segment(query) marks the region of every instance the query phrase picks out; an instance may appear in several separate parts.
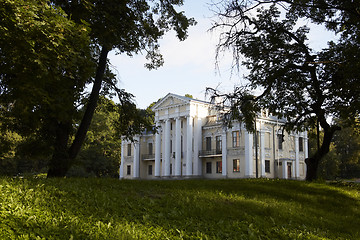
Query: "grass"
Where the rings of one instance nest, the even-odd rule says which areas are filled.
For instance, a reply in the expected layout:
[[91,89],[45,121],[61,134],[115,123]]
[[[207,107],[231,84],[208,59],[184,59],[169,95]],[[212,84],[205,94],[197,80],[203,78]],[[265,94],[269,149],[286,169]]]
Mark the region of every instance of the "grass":
[[30,178],[0,178],[0,239],[360,239],[360,186],[355,184],[351,185],[331,185],[323,183],[310,183],[295,181],[258,179],[246,180],[195,180],[173,181],[120,181],[116,179],[52,179]]

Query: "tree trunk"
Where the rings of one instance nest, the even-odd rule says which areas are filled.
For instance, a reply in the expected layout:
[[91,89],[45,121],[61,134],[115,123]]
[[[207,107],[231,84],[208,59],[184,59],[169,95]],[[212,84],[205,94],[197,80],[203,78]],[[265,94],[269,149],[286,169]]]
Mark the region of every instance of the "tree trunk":
[[331,141],[335,131],[340,130],[340,127],[336,126],[331,127],[325,122],[322,126],[324,130],[324,134],[323,141],[320,148],[317,150],[313,157],[307,158],[305,161],[307,165],[307,169],[306,178],[307,181],[313,181],[313,180],[317,179],[317,173],[319,164],[322,158],[329,152],[330,148]]
[[101,51],[99,60],[96,72],[96,74],[93,86],[86,109],[79,127],[75,136],[75,138],[70,148],[68,153],[70,159],[74,159],[78,154],[85,139],[88,130],[92,120],[97,104],[105,70],[106,69],[107,57],[109,50],[103,46]]
[[70,168],[79,152],[84,141],[96,108],[106,67],[107,60],[107,56],[109,51],[106,47],[102,47],[96,72],[96,74],[93,86],[85,112],[72,144],[68,150],[68,142],[71,128],[71,124],[59,124],[58,129],[56,135],[55,147],[53,156],[51,160],[47,176],[48,178],[53,177],[65,177],[66,173]]
[[68,155],[68,142],[72,125],[71,126],[71,122],[66,122],[68,123],[59,123],[57,124],[56,135],[54,146],[54,152],[52,157],[50,161],[49,168],[47,175],[48,178],[53,177],[64,177],[66,173],[69,169],[71,166],[71,162]]

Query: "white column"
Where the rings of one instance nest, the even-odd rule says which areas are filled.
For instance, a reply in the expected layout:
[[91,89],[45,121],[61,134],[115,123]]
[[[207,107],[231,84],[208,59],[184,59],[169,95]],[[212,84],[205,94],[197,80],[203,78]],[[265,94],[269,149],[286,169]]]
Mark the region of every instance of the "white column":
[[170,130],[171,132],[170,125],[170,119],[167,119],[165,122],[165,131],[163,141],[165,141],[165,145],[163,162],[165,170],[164,171],[164,176],[168,177],[169,175],[170,177],[170,160],[171,154],[170,143],[171,137]]
[[283,178],[286,179],[288,178],[288,170],[287,161],[283,161],[282,163],[283,169]]
[[202,122],[200,118],[196,118],[195,120],[194,133],[194,154],[193,175],[195,175],[200,176],[202,173],[201,162],[199,158],[199,151],[202,145]]
[[227,142],[226,129],[223,129],[222,136],[222,176],[225,177],[227,176]]
[[165,144],[166,140],[164,139],[166,139],[165,134],[165,122],[162,122],[161,126],[162,128],[162,138],[161,155],[161,176],[164,176],[165,172],[165,165],[164,161],[165,155]]
[[161,157],[161,137],[160,130],[161,132],[160,126],[160,122],[156,122],[157,131],[155,135],[155,177],[160,177],[160,173]]
[[121,139],[121,160],[119,172],[119,179],[122,179],[123,178],[124,170],[123,170],[125,158],[124,154],[125,150],[124,151],[125,143],[124,139]]
[[305,159],[308,158],[308,140],[307,133],[305,130],[304,135],[304,155]]
[[253,177],[253,134],[245,130],[245,177]]
[[133,178],[139,178],[140,158],[140,139],[139,137],[135,137],[134,140],[135,140],[133,146],[134,144],[134,151],[133,168]]
[[179,116],[177,119],[176,117],[175,132],[175,166],[174,170],[175,176],[181,176],[181,120]]
[[260,133],[260,152],[261,154],[260,153],[261,169],[261,177],[265,177],[265,132],[261,130]]
[[187,140],[186,149],[186,176],[191,176],[192,174],[192,147],[193,129],[193,118],[190,116],[188,116],[187,119],[187,137],[186,142]]
[[295,169],[295,178],[298,179],[299,177],[299,137],[297,133],[295,136],[295,167],[294,165]]

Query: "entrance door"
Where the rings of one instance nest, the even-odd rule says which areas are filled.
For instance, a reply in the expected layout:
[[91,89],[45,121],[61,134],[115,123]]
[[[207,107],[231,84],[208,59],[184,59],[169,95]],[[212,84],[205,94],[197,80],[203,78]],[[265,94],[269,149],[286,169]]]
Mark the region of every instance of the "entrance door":
[[288,168],[288,172],[287,170],[288,174],[287,178],[290,179],[292,178],[292,167],[291,163],[288,163],[287,168]]

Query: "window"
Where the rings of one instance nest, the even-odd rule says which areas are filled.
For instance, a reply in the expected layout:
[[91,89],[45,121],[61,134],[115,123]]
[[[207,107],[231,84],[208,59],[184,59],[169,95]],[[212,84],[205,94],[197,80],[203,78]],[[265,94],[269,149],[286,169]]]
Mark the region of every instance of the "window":
[[172,140],[170,140],[170,155],[172,152]]
[[240,160],[238,159],[233,159],[233,172],[240,172]]
[[217,161],[216,164],[216,173],[222,173],[222,161]]
[[172,164],[170,164],[170,175],[172,175]]
[[277,135],[278,139],[278,149],[281,150],[283,149],[283,143],[282,145],[283,141],[283,135],[281,134],[279,134]]
[[299,137],[299,150],[300,152],[304,151],[303,147],[304,149],[303,142],[303,138],[301,137]]
[[131,144],[128,144],[127,147],[127,156],[131,156]]
[[211,164],[212,166],[211,162],[206,162],[206,172],[207,174],[211,174],[212,173],[212,169],[210,168],[212,168]]
[[270,160],[265,160],[265,171],[266,173],[270,173]]
[[216,136],[216,153],[221,153],[222,151],[222,141],[221,136]]
[[240,135],[239,131],[233,131],[232,134],[232,147],[239,147],[240,145]]
[[149,155],[153,155],[153,143],[148,143],[148,153]]
[[211,137],[206,137],[206,151],[211,151]]
[[127,175],[131,175],[131,165],[127,165]]
[[173,125],[171,121],[170,126],[170,130],[173,130]]
[[152,172],[153,167],[152,169],[152,167],[154,166],[150,165],[148,167],[148,175],[152,175],[153,170]]
[[269,132],[266,132],[265,135],[265,146],[266,148],[270,148],[271,146],[271,136]]

